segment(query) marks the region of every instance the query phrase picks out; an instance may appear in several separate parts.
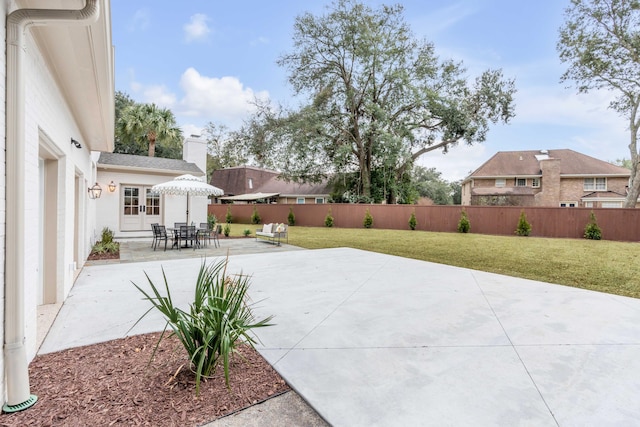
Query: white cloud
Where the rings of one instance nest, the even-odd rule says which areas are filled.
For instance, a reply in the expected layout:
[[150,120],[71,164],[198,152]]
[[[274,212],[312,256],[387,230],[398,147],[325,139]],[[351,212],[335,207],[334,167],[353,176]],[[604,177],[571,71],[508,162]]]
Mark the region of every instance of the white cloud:
[[473,6],[468,2],[463,1],[454,3],[433,11],[430,10],[428,14],[413,16],[410,21],[411,28],[415,30],[419,36],[431,39],[436,35],[449,29],[477,12],[477,6]]
[[515,99],[516,107],[516,121],[526,123],[538,123],[588,126],[613,125],[620,122],[621,118],[615,112],[608,108],[609,104],[613,98],[612,93],[605,91],[597,91],[587,94],[577,94],[568,89],[564,89],[559,86],[537,86],[519,89]]
[[250,45],[253,46],[266,45],[270,43],[269,39],[263,36],[260,36],[250,42]]
[[149,27],[151,22],[149,9],[144,8],[136,11],[133,16],[127,29],[131,32],[139,31],[140,30],[144,31]]
[[151,85],[145,87],[142,91],[142,95],[145,102],[154,103],[161,107],[172,109],[176,104],[177,99],[175,94],[171,93],[167,87],[163,85]]
[[207,23],[209,19],[206,15],[198,13],[191,16],[189,23],[185,24],[183,28],[185,35],[185,39],[187,43],[195,41],[201,41],[206,40],[211,31]]
[[239,127],[245,118],[255,110],[253,103],[254,99],[269,100],[269,93],[265,91],[255,91],[249,87],[245,87],[238,78],[229,76],[217,78],[202,75],[196,70],[190,67],[182,74],[179,84],[183,93],[179,95],[173,92],[165,85],[146,85],[136,81],[134,70],[129,70],[130,85],[133,98],[140,102],[153,103],[162,107],[171,109],[179,122],[193,121],[197,124],[182,125],[186,132],[199,133],[206,122],[212,121],[218,124],[223,124],[233,130]]
[[183,133],[183,136],[187,137],[193,135],[195,135],[202,136],[204,128],[201,126],[189,123],[188,124],[184,124],[180,126]]
[[206,120],[228,125],[232,129],[240,125],[243,119],[254,110],[252,102],[255,98],[268,99],[268,91],[254,92],[251,88],[245,87],[238,78],[228,76],[219,78],[203,76],[193,68],[188,68],[183,74],[180,81],[180,86],[184,92],[184,96],[179,103],[177,114],[185,116],[202,118]]
[[451,147],[447,154],[443,154],[442,150],[436,150],[425,154],[418,159],[416,164],[428,168],[435,167],[437,171],[442,172],[442,178],[448,181],[454,181],[465,178],[472,171],[476,169],[490,157],[485,145],[479,144],[468,146],[462,142],[457,146]]

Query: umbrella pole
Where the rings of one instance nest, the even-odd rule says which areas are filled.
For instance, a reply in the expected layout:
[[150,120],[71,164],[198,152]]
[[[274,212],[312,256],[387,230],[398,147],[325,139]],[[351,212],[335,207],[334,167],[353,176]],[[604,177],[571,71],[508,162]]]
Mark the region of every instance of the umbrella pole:
[[189,218],[189,204],[190,198],[189,193],[188,191],[186,195],[187,201],[186,215],[187,219],[187,225],[190,225]]

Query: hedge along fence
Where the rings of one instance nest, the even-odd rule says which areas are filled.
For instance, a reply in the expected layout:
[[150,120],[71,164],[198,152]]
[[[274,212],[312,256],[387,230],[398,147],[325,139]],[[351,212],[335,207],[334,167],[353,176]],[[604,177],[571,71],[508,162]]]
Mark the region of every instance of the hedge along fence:
[[611,209],[528,207],[444,206],[355,204],[214,204],[208,206],[208,212],[215,215],[220,222],[224,222],[227,210],[230,206],[233,222],[250,224],[254,206],[258,211],[263,223],[286,223],[290,207],[295,214],[295,225],[323,227],[325,218],[330,208],[334,221],[334,227],[351,228],[363,228],[363,221],[367,208],[374,219],[373,228],[388,229],[409,230],[409,220],[411,213],[415,212],[417,222],[415,230],[442,232],[456,232],[462,208],[466,211],[471,225],[470,233],[502,235],[515,235],[520,213],[524,208],[527,220],[532,225],[531,236],[569,238],[583,238],[585,227],[589,221],[589,214],[593,209],[604,240],[631,241],[640,241],[640,209]]

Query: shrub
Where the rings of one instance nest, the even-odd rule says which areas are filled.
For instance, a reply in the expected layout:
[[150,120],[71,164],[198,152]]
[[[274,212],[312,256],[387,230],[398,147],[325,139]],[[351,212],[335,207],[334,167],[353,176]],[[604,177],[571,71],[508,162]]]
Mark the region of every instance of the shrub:
[[231,208],[229,205],[227,208],[225,219],[226,223],[232,223],[232,217]]
[[229,236],[231,229],[230,224],[228,223],[226,223],[223,229],[223,235],[224,233],[225,237],[229,237]]
[[584,233],[584,238],[594,240],[601,240],[602,236],[601,230],[597,223],[596,216],[592,210],[590,213],[590,222],[586,225]]
[[463,233],[468,233],[470,230],[470,222],[467,214],[465,210],[463,209],[462,209],[459,222],[457,228],[458,232]]
[[115,253],[119,252],[119,244],[120,243],[111,241],[106,243],[102,242],[97,242],[93,247],[91,252],[96,254]]
[[295,215],[292,208],[290,206],[288,217],[288,225],[290,226],[294,226],[295,224]]
[[[145,272],[151,291],[147,292],[134,283],[134,285],[152,305],[158,311],[166,318],[166,326],[151,356],[150,364],[168,328],[172,329],[170,336],[176,336],[188,354],[192,369],[196,376],[196,395],[198,395],[201,379],[212,375],[218,365],[222,362],[227,387],[229,387],[229,367],[230,357],[236,350],[238,342],[243,342],[254,347],[256,341],[248,332],[254,328],[270,326],[271,316],[259,321],[255,320],[251,310],[253,305],[247,302],[250,279],[248,275],[226,275],[227,259],[214,264],[202,263],[196,282],[194,300],[190,305],[188,310],[183,310],[173,305],[169,284],[163,269],[163,276],[166,296],[161,295],[158,288]],[[140,322],[151,310],[150,308],[136,323]]]
[[105,244],[109,244],[109,243],[113,242],[114,232],[107,227],[104,227],[101,234],[101,242]]
[[258,224],[261,222],[261,218],[256,207],[254,207],[253,210],[251,217],[251,223],[254,224]]
[[243,232],[244,237],[248,237],[252,234],[251,233],[250,229],[244,229]]
[[527,236],[530,234],[531,230],[531,224],[527,221],[526,216],[524,210],[521,210],[521,211],[518,223],[517,228],[515,231],[516,234],[520,236]]
[[363,220],[363,224],[364,228],[372,228],[373,224],[373,218],[369,211],[369,209],[367,209]]
[[330,208],[325,218],[325,220],[324,222],[326,227],[333,227],[334,223],[334,219],[331,213],[331,209]]
[[417,224],[416,215],[415,217],[415,212],[416,211],[412,212],[408,222],[409,223],[409,227],[411,230],[415,230]]
[[119,243],[113,240],[114,234],[108,227],[104,227],[101,234],[101,241],[95,243],[90,252],[96,254],[115,253],[119,252]]
[[207,216],[207,222],[210,230],[212,230],[215,228],[215,224],[218,222],[217,217],[213,214],[209,213]]

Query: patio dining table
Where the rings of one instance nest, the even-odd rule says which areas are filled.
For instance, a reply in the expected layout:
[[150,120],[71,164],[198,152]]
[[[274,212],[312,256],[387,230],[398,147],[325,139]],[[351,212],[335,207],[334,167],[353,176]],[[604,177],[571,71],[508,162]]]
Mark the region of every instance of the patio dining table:
[[[172,247],[172,249],[176,247],[179,249],[192,247],[195,248],[201,248],[201,243],[199,237],[201,232],[206,230],[206,229],[195,227],[195,232],[192,236],[182,237],[180,232],[180,228],[172,227],[168,227],[166,231],[172,232],[174,237]],[[184,246],[180,246],[180,242],[182,239],[184,242]],[[189,245],[189,241],[191,241],[191,245]]]

